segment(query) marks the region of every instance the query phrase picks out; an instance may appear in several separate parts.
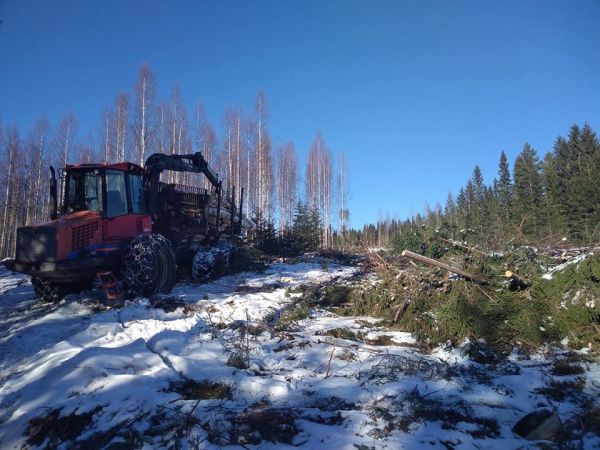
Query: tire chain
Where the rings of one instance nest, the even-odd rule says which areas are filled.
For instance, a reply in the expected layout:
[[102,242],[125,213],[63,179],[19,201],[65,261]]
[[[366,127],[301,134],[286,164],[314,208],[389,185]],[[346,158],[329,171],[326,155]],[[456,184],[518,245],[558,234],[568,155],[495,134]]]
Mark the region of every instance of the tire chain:
[[132,295],[145,294],[155,281],[154,275],[156,259],[156,255],[160,252],[161,248],[166,248],[171,255],[174,261],[175,259],[170,241],[160,234],[145,234],[136,237],[131,241],[129,249],[123,260],[125,270],[123,272],[123,279],[127,294]]
[[39,299],[45,302],[50,303],[56,303],[60,301],[65,296],[69,294],[69,290],[61,287],[50,282],[46,280],[35,277],[32,277],[32,284],[35,292]]
[[193,262],[192,275],[194,279],[206,281],[220,275],[225,274],[229,271],[231,260],[235,250],[234,245],[228,242],[223,242],[211,247],[202,247],[198,249],[194,257]]

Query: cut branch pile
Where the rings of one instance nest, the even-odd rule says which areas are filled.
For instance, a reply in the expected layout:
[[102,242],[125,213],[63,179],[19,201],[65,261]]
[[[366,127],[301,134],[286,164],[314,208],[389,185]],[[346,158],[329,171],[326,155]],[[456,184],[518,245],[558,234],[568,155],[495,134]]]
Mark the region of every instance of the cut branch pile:
[[431,258],[412,252],[408,250],[402,251],[402,256],[410,259],[418,261],[425,264],[443,269],[456,274],[470,281],[483,285],[488,284],[488,281],[485,279],[476,275],[471,274],[463,270],[449,265]]

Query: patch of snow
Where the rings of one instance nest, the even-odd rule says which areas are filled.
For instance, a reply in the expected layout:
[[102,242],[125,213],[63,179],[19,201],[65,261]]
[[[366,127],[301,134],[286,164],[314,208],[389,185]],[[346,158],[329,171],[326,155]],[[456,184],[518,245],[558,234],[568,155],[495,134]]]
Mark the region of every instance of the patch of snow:
[[[458,347],[444,346],[424,354],[409,333],[383,328],[380,320],[369,317],[342,317],[321,309],[310,309],[309,316],[282,330],[274,328],[270,321],[296,300],[287,288],[324,282],[343,283],[355,273],[355,268],[317,262],[303,262],[296,264],[273,263],[262,273],[244,273],[225,277],[208,284],[178,284],[172,294],[183,299],[187,307],[168,312],[153,308],[147,298],[129,302],[122,308],[95,313],[84,295],[69,297],[57,305],[38,305],[27,278],[0,271],[0,353],[0,448],[26,447],[28,420],[59,408],[62,416],[96,410],[89,425],[79,437],[81,445],[95,433],[131,426],[144,435],[146,448],[170,447],[167,431],[145,433],[166,417],[193,417],[199,422],[181,436],[183,448],[191,448],[192,438],[202,448],[217,448],[206,431],[248,416],[254,408],[290,409],[299,432],[291,443],[308,448],[404,448],[439,447],[451,442],[455,448],[508,448],[527,447],[531,444],[510,431],[517,420],[541,405],[555,405],[538,391],[551,379],[551,363],[544,351],[528,356],[515,349],[504,363],[487,367],[469,360]],[[446,410],[469,410],[472,416],[497,420],[499,435],[494,438],[480,436],[477,422],[445,425],[442,419],[415,419],[405,431],[397,422],[415,412],[409,407],[413,397]],[[191,380],[223,383],[231,389],[231,398],[187,400],[170,388],[171,383]],[[588,362],[583,393],[597,400],[600,395],[600,364]],[[564,419],[571,417],[577,406],[567,400],[559,405],[558,414]],[[286,448],[285,444],[263,440],[259,448]],[[586,437],[586,446],[600,445],[600,437]],[[337,336],[335,328],[352,332]],[[62,448],[74,447],[73,443],[63,443]],[[246,442],[242,435],[235,444]]]
[[595,298],[590,298],[590,299],[586,301],[585,306],[591,309],[595,308],[596,303],[595,302]]
[[542,275],[542,278],[548,280],[552,280],[554,275],[555,274],[564,270],[565,268],[574,264],[578,264],[585,260],[588,257],[593,255],[594,251],[589,252],[581,254],[577,256],[573,257],[569,259],[565,262],[549,269],[546,273]]

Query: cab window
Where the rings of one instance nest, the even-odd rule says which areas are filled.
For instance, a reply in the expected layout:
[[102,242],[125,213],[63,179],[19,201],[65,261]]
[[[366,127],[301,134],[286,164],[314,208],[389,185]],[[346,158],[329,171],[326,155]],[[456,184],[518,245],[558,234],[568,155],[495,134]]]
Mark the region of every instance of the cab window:
[[88,211],[100,211],[102,203],[101,179],[98,170],[70,170],[67,175],[68,191],[66,197],[65,212]]
[[127,200],[125,180],[125,173],[122,171],[107,169],[105,173],[106,185],[106,217],[111,218],[127,214]]
[[147,212],[145,199],[144,195],[142,177],[139,175],[131,174],[131,172],[128,176],[129,184],[129,190],[131,198],[131,212],[135,214],[146,214]]

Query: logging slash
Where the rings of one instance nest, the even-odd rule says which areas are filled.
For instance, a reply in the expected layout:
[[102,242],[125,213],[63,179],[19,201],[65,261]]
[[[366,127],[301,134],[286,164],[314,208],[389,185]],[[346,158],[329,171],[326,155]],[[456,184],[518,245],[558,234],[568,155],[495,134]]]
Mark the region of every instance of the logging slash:
[[460,269],[449,265],[434,259],[412,252],[408,250],[403,250],[401,254],[402,256],[425,264],[443,269],[456,274],[470,281],[483,285],[489,284],[487,280],[483,278],[476,275],[471,274]]

